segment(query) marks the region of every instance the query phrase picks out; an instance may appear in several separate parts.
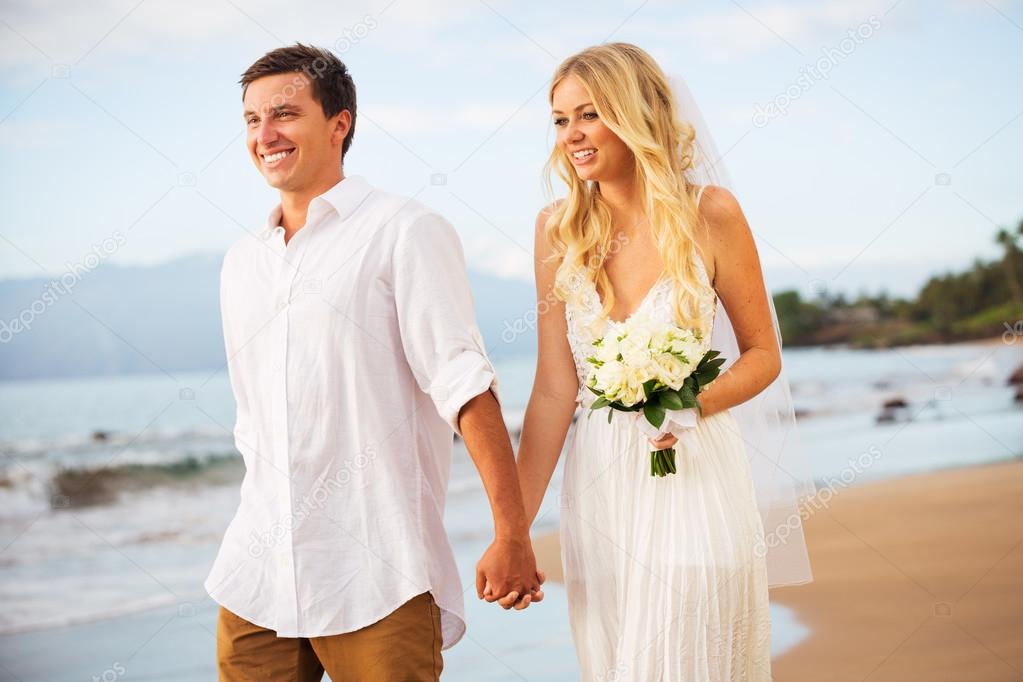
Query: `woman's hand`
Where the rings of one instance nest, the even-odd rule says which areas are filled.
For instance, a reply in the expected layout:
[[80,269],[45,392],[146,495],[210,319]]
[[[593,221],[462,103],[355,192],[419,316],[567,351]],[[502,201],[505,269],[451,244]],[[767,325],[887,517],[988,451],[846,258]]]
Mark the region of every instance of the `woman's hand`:
[[660,450],[673,447],[677,443],[677,439],[674,435],[668,434],[667,435],[658,440],[650,439],[650,442],[655,450]]
[[[669,433],[658,439],[649,439],[649,441],[655,450],[661,450],[673,447],[678,441],[677,437]],[[697,399],[696,407],[694,409],[699,418],[702,418],[703,414],[699,399]]]
[[514,608],[516,610],[523,610],[528,607],[531,603],[537,603],[542,601],[544,597],[542,586],[546,579],[546,573],[541,569],[537,569],[536,576],[541,586],[520,597],[518,593],[514,591],[502,598],[496,599],[489,581],[487,581],[484,590],[484,598],[488,601],[497,601],[500,606],[506,610]]

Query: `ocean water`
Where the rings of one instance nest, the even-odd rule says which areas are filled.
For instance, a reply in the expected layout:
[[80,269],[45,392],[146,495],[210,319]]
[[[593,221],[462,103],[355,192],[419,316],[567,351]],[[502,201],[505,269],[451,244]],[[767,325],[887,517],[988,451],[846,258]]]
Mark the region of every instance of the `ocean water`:
[[[16,679],[117,679],[130,670],[132,678],[182,680],[211,678],[215,609],[200,586],[235,507],[243,468],[230,440],[235,409],[225,373],[219,372],[168,377],[164,375],[0,384],[0,600],[0,669]],[[1023,363],[1023,342],[1012,344],[966,344],[873,351],[818,349],[786,351],[785,364],[800,418],[801,443],[819,485],[842,486],[883,478],[1023,456],[1023,406],[1016,404],[1005,378]],[[486,498],[467,452],[457,443],[445,520],[468,591],[469,637],[446,654],[446,680],[575,679],[577,675],[565,614],[564,591],[552,585],[546,603],[514,615],[472,599],[473,565],[491,537]],[[509,427],[518,430],[533,377],[532,357],[498,362],[500,389]],[[808,634],[791,612],[772,605],[774,651],[778,653]],[[555,530],[560,470],[553,481],[535,531]],[[892,422],[878,423],[881,403],[897,396],[907,403]],[[34,656],[29,652],[59,650],[60,655]]]

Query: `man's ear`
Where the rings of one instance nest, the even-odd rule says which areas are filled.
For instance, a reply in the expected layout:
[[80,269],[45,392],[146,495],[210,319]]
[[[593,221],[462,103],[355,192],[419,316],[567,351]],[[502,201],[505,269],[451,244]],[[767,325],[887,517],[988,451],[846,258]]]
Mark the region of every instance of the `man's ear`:
[[351,114],[349,110],[343,110],[337,114],[332,136],[336,138],[337,144],[341,145],[351,128],[352,122]]

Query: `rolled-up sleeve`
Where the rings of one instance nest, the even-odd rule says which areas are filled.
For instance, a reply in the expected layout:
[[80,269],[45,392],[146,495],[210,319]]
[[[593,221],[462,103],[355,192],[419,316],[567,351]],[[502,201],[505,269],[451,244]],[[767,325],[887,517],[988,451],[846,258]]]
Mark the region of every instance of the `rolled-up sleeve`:
[[418,218],[399,235],[395,246],[393,277],[394,295],[402,346],[419,387],[430,396],[439,414],[459,436],[458,417],[461,409],[470,399],[490,389],[499,400],[496,373],[486,353],[482,337],[476,323],[461,243],[452,225],[440,215],[429,213]]

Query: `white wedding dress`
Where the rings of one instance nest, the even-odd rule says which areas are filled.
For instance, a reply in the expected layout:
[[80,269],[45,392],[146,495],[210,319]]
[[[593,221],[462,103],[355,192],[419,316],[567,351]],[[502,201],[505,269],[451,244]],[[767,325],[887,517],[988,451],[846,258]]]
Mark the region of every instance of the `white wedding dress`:
[[[560,533],[571,628],[584,680],[653,682],[663,680],[701,682],[770,680],[770,622],[766,560],[754,549],[763,532],[749,461],[734,416],[727,410],[699,420],[693,437],[676,446],[677,473],[662,478],[650,476],[650,441],[633,425],[631,413],[616,413],[608,424],[606,407],[590,413],[589,406],[595,397],[585,386],[590,366],[585,360],[591,342],[602,333],[591,328],[602,306],[592,283],[576,303],[566,302],[568,335],[580,383],[578,399],[582,408],[565,461],[561,503]],[[672,324],[672,279],[662,276],[635,310]],[[702,295],[710,298],[699,308],[713,317],[717,299],[701,260],[697,259]]]

